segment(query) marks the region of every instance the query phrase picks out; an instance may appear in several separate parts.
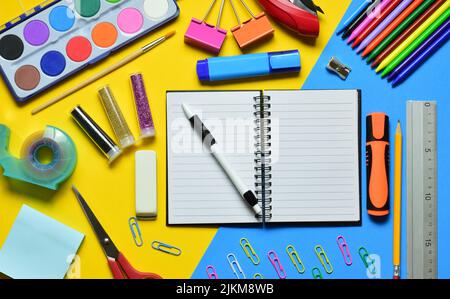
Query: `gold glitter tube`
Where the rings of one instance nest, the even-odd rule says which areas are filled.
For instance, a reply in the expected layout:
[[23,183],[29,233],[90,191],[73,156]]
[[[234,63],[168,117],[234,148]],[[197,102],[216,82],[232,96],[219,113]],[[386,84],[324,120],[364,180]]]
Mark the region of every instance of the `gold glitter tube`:
[[112,128],[122,148],[126,148],[134,144],[135,140],[130,130],[120,109],[108,85],[99,90],[99,96]]

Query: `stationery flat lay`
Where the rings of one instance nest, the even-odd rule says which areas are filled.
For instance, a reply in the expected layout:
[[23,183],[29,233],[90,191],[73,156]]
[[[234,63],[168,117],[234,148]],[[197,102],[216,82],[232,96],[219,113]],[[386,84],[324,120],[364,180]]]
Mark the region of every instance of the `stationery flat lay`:
[[13,279],[176,279],[183,278],[206,279],[424,279],[450,278],[450,258],[445,253],[450,245],[449,203],[441,198],[450,197],[448,159],[445,115],[450,109],[447,74],[450,63],[450,1],[446,0],[82,0],[14,0],[0,4],[0,148],[0,278]]

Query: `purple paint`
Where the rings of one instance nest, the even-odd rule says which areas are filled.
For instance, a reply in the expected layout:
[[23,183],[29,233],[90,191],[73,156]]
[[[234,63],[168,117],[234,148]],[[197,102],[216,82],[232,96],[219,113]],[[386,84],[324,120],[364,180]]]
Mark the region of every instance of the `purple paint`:
[[155,134],[155,130],[151,112],[143,80],[142,74],[138,73],[131,76],[131,80],[135,102],[136,110],[140,128],[140,134],[141,138],[153,137]]
[[25,39],[29,44],[34,46],[38,46],[42,45],[48,41],[50,33],[47,24],[39,20],[33,20],[26,25],[24,29],[24,35]]

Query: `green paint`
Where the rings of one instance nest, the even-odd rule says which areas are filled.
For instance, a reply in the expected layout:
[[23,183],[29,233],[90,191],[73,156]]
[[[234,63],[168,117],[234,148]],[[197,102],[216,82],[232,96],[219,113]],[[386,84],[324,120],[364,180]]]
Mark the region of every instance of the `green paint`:
[[371,62],[387,47],[404,31],[432,4],[437,0],[426,0],[412,13],[396,28],[371,52],[367,59],[368,64]]
[[115,4],[113,3],[118,3],[123,0],[106,0],[107,2]]
[[83,17],[87,18],[92,17],[98,13],[100,9],[101,5],[100,0],[75,0],[75,7],[77,12]]

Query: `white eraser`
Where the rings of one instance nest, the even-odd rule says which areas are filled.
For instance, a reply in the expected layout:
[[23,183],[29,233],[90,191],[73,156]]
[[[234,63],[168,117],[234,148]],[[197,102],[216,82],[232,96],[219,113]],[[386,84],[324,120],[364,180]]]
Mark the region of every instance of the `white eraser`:
[[135,187],[136,209],[136,215],[140,220],[153,219],[157,217],[157,193],[156,152],[152,151],[137,151],[135,154]]

